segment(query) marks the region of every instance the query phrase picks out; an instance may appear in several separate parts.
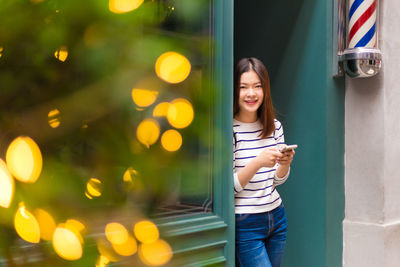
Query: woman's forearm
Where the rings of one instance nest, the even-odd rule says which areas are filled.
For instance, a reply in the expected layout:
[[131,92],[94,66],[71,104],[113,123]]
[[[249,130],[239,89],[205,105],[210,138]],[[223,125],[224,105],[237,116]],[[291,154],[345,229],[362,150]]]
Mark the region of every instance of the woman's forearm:
[[290,166],[290,164],[286,165],[279,165],[276,171],[276,176],[279,178],[285,177],[289,170]]
[[261,167],[260,163],[257,160],[253,159],[253,160],[249,162],[246,166],[237,173],[238,177],[238,179],[242,187],[244,188],[256,173]]

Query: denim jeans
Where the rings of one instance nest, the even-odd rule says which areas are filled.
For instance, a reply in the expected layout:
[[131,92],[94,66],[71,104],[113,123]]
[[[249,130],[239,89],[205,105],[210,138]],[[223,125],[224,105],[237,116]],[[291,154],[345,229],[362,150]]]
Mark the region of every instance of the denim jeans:
[[236,266],[245,267],[280,267],[285,248],[287,232],[287,225],[286,212],[282,203],[280,206],[273,210],[265,213],[249,214],[236,214]]

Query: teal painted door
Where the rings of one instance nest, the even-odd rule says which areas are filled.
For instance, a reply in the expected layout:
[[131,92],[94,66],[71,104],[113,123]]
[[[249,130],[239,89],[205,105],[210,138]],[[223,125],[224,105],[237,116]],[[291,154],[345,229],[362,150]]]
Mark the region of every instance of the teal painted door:
[[272,94],[279,120],[283,123],[286,143],[298,144],[295,159],[292,165],[290,177],[285,184],[277,188],[283,199],[287,211],[288,221],[288,232],[287,249],[284,258],[283,267],[333,267],[342,265],[342,222],[344,215],[344,79],[335,80],[332,76],[332,9],[331,1],[304,0],[298,1],[244,1],[236,0],[235,5],[235,59],[252,56],[260,58],[264,62],[270,73]]

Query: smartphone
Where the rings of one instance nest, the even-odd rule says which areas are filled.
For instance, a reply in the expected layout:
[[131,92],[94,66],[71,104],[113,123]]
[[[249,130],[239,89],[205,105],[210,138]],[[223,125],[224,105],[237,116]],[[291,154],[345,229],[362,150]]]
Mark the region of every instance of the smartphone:
[[283,152],[284,152],[296,149],[296,148],[299,146],[295,144],[293,145],[283,145],[280,149],[281,154]]

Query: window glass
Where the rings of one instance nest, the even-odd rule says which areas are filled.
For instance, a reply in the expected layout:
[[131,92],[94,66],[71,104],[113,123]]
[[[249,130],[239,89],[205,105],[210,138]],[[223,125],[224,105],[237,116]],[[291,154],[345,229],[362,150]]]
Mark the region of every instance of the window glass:
[[0,7],[0,125],[0,265],[22,266],[32,262],[46,262],[53,266],[71,265],[76,266],[103,265],[113,261],[122,261],[133,254],[138,263],[156,266],[168,262],[170,258],[154,257],[154,248],[145,244],[155,244],[164,251],[170,251],[170,245],[163,240],[153,222],[160,218],[175,218],[181,216],[211,212],[213,207],[212,190],[213,95],[212,80],[213,41],[211,1],[163,0],[67,0],[27,0],[23,1],[6,1]]

